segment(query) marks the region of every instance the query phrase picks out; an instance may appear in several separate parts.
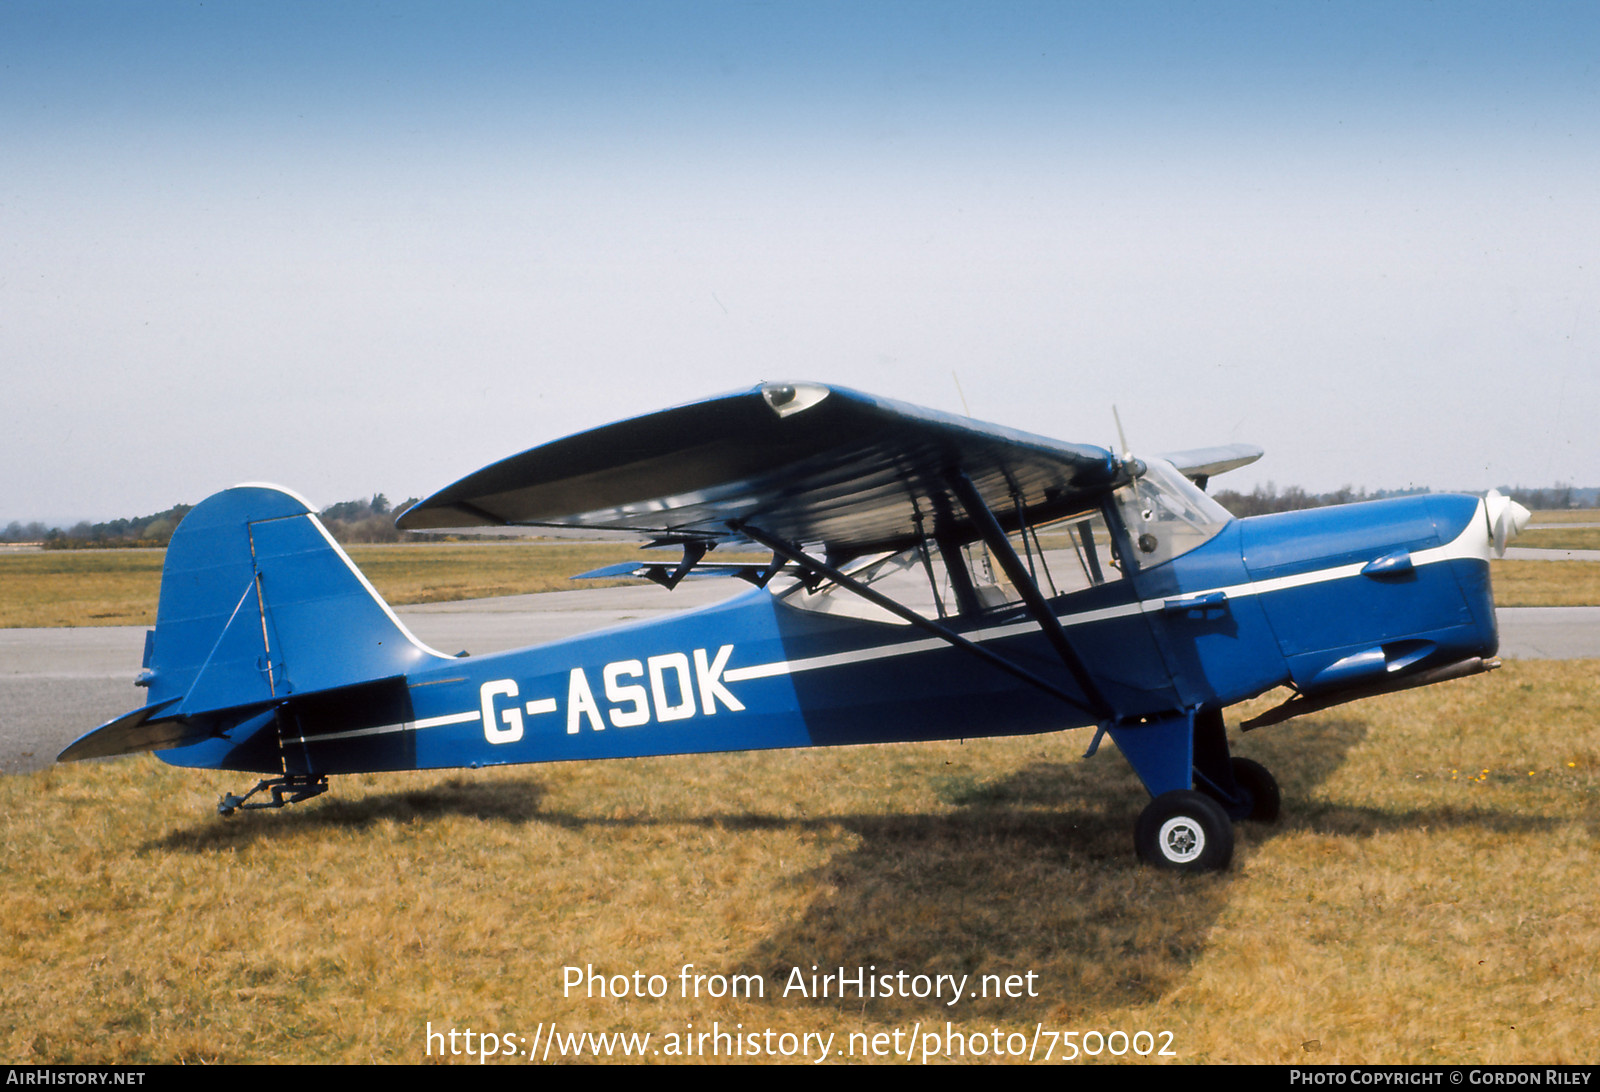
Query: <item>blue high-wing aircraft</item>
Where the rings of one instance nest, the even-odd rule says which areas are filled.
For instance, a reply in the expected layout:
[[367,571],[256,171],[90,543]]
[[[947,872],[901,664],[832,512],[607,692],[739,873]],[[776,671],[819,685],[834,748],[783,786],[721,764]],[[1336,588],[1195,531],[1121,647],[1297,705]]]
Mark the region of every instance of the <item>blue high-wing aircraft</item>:
[[[1233,852],[1232,819],[1274,820],[1280,791],[1263,766],[1229,755],[1222,710],[1280,685],[1295,693],[1246,729],[1357,698],[1486,671],[1498,646],[1487,559],[1527,522],[1527,510],[1499,496],[1428,495],[1234,520],[1202,491],[1209,476],[1255,460],[1261,451],[1241,445],[1146,459],[1056,441],[815,383],[768,384],[574,435],[488,466],[408,509],[396,521],[403,530],[622,533],[682,552],[672,560],[609,567],[673,586],[689,574],[741,576],[753,589],[717,606],[528,649],[465,658],[436,653],[409,633],[298,496],[274,486],[244,485],[216,494],[191,511],[171,539],[140,680],[149,702],[75,741],[61,761],[149,750],[173,765],[274,774],[245,796],[225,796],[219,810],[279,806],[325,792],[330,774],[769,748],[977,737],[1097,727],[1090,754],[1108,734],[1153,796],[1135,825],[1138,855],[1157,866],[1195,871],[1224,868]],[[769,563],[708,562],[716,548],[753,545],[772,552]]]

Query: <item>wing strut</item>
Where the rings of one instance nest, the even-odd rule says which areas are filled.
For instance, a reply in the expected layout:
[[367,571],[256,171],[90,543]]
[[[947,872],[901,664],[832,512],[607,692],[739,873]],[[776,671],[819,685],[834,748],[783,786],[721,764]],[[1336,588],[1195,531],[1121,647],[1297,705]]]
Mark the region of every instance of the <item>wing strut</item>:
[[669,574],[651,575],[649,578],[660,584],[668,590],[673,590],[704,556],[708,549],[707,543],[699,540],[687,540],[682,543],[683,555],[681,563]]
[[995,517],[969,478],[959,470],[947,475],[947,481],[980,532],[985,543],[999,561],[1008,578],[1022,596],[1027,608],[1091,704],[1091,711],[1102,721],[1113,719],[1115,714],[1095,683],[1093,677],[1074,650],[1058,620],[1045,600],[1031,574],[1018,557]]
[[738,533],[763,546],[796,565],[805,573],[821,576],[951,644],[1048,693],[1071,706],[1104,720],[1106,715],[1098,710],[1105,703],[1096,690],[1090,692],[1097,708],[1084,705],[1083,701],[1037,675],[937,622],[927,618],[876,591],[829,565],[804,553],[799,549],[748,524],[736,521],[729,524]]

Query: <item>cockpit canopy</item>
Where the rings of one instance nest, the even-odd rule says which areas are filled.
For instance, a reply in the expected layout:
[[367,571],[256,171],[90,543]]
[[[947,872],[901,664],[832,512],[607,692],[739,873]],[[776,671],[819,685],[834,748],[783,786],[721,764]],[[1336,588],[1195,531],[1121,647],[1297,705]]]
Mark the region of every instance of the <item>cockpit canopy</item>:
[[1145,472],[1113,492],[1115,505],[1132,546],[1137,566],[1144,570],[1183,555],[1209,541],[1232,519],[1231,515],[1166,460],[1150,459],[1145,462]]
[[[1108,509],[1095,508],[1008,536],[1012,546],[1046,598],[1055,598],[1121,579],[1127,574],[1126,554],[1136,569],[1147,570],[1194,550],[1216,536],[1233,517],[1167,461],[1151,458],[1132,482],[1115,490]],[[930,619],[1008,609],[1023,601],[981,540],[948,551],[926,541],[906,550],[862,556],[843,568],[846,574]],[[822,613],[902,624],[909,623],[830,581],[808,583],[795,578],[773,583],[773,591],[792,606]],[[1107,524],[1108,511],[1116,526]]]

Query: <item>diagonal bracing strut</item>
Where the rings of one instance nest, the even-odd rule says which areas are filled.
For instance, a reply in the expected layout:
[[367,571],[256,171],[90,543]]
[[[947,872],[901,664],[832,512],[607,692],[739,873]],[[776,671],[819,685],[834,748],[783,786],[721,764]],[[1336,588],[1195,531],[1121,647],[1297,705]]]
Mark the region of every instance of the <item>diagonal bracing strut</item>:
[[1102,720],[1107,717],[1098,707],[1105,704],[1096,691],[1087,691],[1097,707],[1086,706],[1082,700],[1023,667],[999,655],[940,623],[927,618],[797,548],[748,524],[738,522],[728,525],[736,532],[769,549],[807,572],[817,574],[914,625],[1073,706]]
[[1091,710],[1102,721],[1113,719],[1115,715],[1084,663],[1073,648],[1058,620],[1041,593],[1034,579],[1015,552],[1001,527],[975,486],[963,471],[955,470],[947,475],[946,480],[979,531],[985,543],[999,561],[1007,577],[1022,596],[1028,610],[1091,704]]

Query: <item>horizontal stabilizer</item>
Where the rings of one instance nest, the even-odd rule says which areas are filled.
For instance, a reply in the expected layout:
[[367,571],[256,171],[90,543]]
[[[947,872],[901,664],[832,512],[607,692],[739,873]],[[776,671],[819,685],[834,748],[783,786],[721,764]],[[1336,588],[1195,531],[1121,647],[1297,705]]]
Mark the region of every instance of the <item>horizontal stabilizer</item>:
[[1262,457],[1264,451],[1255,445],[1233,444],[1164,454],[1160,456],[1203,488],[1210,477],[1253,463]]
[[187,721],[161,715],[175,704],[176,698],[129,712],[82,736],[62,751],[57,760],[62,762],[104,757],[185,746],[209,738],[210,732]]

